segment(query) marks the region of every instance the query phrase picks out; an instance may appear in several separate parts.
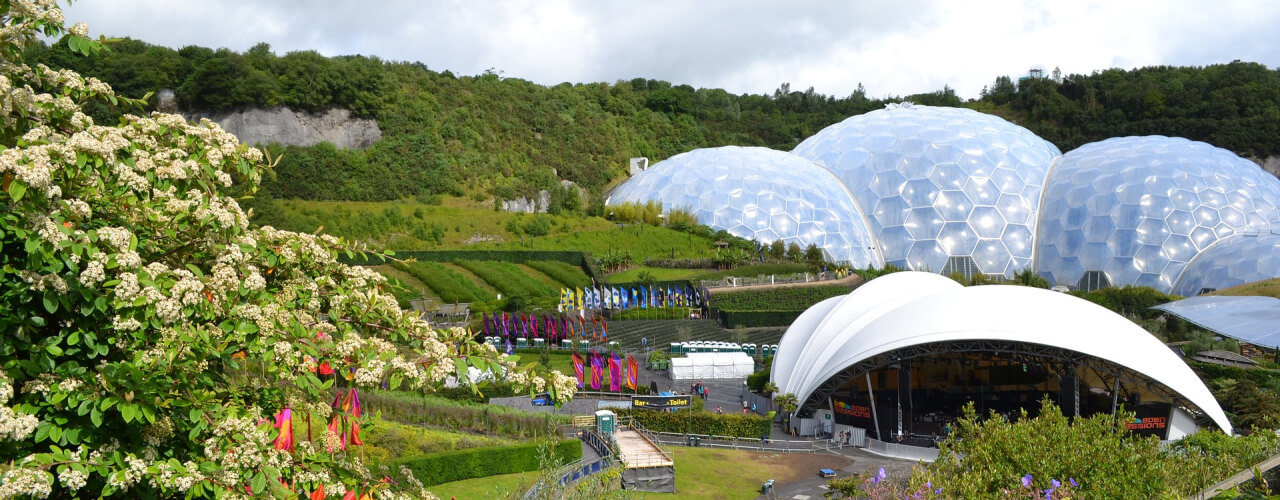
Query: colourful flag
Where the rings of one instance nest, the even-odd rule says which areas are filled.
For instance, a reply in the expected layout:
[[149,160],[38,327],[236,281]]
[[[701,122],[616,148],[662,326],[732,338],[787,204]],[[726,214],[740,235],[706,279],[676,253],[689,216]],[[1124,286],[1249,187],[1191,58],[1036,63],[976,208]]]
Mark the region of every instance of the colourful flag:
[[627,360],[627,381],[626,383],[627,387],[634,391],[636,390],[638,382],[638,364],[634,356],[628,355]]
[[601,330],[602,336],[605,341],[607,341],[607,322],[608,321],[603,318],[601,318]]
[[599,317],[593,317],[591,323],[591,331],[593,340],[597,340],[599,337]]
[[575,350],[572,354],[572,359],[573,367],[577,381],[577,388],[583,388],[584,384],[584,359]]
[[483,332],[486,337],[490,335],[490,331],[488,317],[482,311],[482,320]]
[[639,291],[640,307],[644,309],[648,308],[648,300],[647,291],[645,287],[641,287]]
[[583,301],[584,303],[584,293],[582,289],[578,287],[577,292],[577,298],[576,309],[580,310],[584,308]]
[[621,390],[622,377],[621,366],[621,358],[616,352],[612,352],[608,361],[610,376],[610,391],[617,392]]
[[600,390],[601,386],[601,381],[603,374],[603,363],[600,354],[593,352],[591,362],[592,368],[591,383],[590,387],[594,390]]

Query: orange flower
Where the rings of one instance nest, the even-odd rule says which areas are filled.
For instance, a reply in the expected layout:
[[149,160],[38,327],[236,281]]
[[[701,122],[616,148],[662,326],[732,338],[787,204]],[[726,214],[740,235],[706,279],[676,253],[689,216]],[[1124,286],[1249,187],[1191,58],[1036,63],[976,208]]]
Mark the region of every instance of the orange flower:
[[328,361],[323,361],[319,366],[318,370],[321,375],[332,375],[334,372],[333,368],[330,365]]
[[352,490],[348,490],[346,494],[345,496],[344,494],[343,500],[357,500],[356,493],[354,489]]
[[72,223],[68,221],[69,222],[64,222],[63,225],[66,228],[70,228],[72,227]]
[[309,500],[322,500],[326,497],[323,484],[320,484],[319,487],[310,494]]

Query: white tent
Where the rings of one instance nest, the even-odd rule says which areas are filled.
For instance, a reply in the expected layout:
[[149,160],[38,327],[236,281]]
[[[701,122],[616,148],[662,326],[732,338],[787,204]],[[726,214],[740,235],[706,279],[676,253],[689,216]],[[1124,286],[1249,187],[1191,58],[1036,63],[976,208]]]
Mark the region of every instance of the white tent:
[[724,379],[737,379],[744,378],[754,371],[754,363],[750,356],[741,352],[718,352],[716,353],[690,353],[684,357],[672,358],[670,366],[670,377],[674,380],[701,380]]

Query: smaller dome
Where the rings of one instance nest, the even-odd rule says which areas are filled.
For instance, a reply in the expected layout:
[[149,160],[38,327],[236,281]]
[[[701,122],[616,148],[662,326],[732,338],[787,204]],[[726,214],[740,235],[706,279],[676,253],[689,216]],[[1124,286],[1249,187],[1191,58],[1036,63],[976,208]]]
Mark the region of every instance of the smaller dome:
[[611,193],[606,204],[660,202],[665,210],[680,209],[691,211],[702,224],[766,244],[779,240],[805,247],[812,244],[822,249],[830,260],[847,262],[855,268],[881,267],[882,263],[863,216],[838,178],[818,165],[791,154],[766,148],[727,146],[718,148],[699,149],[676,155],[657,163],[623,183]]
[[1217,290],[1268,279],[1280,277],[1280,234],[1241,234],[1222,240],[1202,252],[1185,267],[1174,287],[1173,293],[1187,297],[1200,294],[1202,290],[1209,289]]

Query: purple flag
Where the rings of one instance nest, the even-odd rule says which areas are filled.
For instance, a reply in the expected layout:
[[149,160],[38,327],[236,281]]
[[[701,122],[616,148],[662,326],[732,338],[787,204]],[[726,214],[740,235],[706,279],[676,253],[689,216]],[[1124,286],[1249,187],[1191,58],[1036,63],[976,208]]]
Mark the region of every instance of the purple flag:
[[617,392],[621,390],[622,373],[621,372],[621,358],[616,352],[612,352],[608,362],[610,377],[610,391]]

